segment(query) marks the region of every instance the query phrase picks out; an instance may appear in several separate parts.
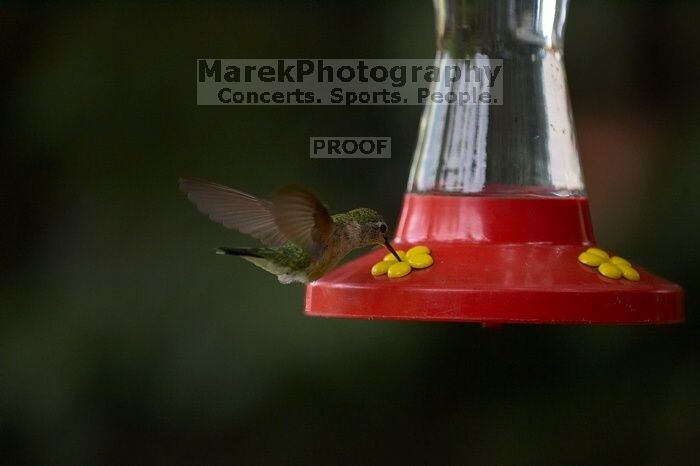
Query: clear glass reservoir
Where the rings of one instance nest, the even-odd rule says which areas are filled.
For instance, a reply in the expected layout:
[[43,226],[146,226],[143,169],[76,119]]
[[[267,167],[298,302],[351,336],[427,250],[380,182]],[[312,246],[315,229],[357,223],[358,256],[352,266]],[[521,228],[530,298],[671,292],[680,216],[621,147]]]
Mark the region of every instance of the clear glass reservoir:
[[[459,66],[464,74],[469,72],[467,63],[484,63],[494,59],[502,60],[502,100],[497,103],[427,103],[422,118],[408,186],[408,192],[479,195],[540,196],[583,196],[585,191],[570,108],[563,58],[562,40],[568,0],[434,0],[436,15],[437,49],[435,63],[437,67]],[[465,82],[460,81],[450,84],[453,91],[460,92]],[[432,89],[438,89],[442,84],[434,84]]]

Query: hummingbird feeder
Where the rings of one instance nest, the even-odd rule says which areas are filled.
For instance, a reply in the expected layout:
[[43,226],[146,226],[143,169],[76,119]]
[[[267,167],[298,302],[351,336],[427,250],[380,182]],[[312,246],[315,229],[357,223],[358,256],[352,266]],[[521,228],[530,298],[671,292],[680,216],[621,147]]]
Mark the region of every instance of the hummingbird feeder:
[[[308,316],[477,322],[488,326],[509,323],[586,324],[651,324],[680,322],[684,319],[682,288],[635,266],[628,276],[628,262],[597,249],[578,155],[562,57],[562,40],[568,0],[491,1],[487,0],[435,0],[437,43],[436,66],[464,66],[465,60],[503,59],[503,100],[500,105],[478,104],[470,105],[426,103],[408,185],[394,242],[398,250],[421,244],[430,247],[434,261],[432,267],[395,279],[369,274],[372,267],[387,251],[372,251],[307,285],[305,311]],[[584,254],[588,249],[601,257]]]

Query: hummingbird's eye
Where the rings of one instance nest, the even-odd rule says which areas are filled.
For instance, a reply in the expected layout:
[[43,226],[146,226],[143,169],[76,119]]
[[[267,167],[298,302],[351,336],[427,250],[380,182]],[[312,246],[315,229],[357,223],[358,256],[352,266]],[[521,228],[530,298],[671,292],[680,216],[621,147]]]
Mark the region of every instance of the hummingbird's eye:
[[380,232],[382,233],[386,233],[388,229],[387,225],[383,223],[380,226]]

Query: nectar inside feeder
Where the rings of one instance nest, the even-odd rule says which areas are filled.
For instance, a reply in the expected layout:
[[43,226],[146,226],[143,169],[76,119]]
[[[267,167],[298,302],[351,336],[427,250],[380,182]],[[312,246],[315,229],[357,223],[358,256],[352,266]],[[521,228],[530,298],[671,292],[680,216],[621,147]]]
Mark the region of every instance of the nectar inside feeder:
[[[634,272],[622,277],[625,263],[602,260],[594,267],[578,260],[580,255],[596,245],[575,139],[562,58],[562,40],[567,0],[528,0],[520,2],[498,2],[483,0],[435,0],[438,47],[436,61],[437,67],[454,66],[469,74],[468,67],[500,64],[489,60],[502,59],[501,103],[441,104],[428,101],[420,125],[419,138],[394,243],[395,248],[406,250],[420,244],[431,248],[434,265],[398,278],[373,275],[370,270],[387,252],[379,249],[348,263],[306,286],[306,315],[331,317],[479,322],[485,324],[519,323],[624,324],[676,323],[684,320],[682,288],[655,276],[633,263]],[[468,91],[474,85],[498,95],[498,85],[490,90],[485,82],[459,81],[450,84],[452,92]],[[431,90],[445,91],[438,82]]]

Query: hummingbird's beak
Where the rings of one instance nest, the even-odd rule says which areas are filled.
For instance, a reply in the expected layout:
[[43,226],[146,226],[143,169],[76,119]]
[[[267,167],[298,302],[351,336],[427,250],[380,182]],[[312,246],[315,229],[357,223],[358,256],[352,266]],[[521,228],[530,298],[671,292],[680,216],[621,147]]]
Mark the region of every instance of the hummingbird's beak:
[[395,256],[398,262],[400,262],[402,261],[400,257],[395,250],[391,245],[388,239],[389,238],[384,238],[386,248]]

